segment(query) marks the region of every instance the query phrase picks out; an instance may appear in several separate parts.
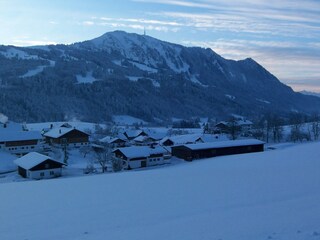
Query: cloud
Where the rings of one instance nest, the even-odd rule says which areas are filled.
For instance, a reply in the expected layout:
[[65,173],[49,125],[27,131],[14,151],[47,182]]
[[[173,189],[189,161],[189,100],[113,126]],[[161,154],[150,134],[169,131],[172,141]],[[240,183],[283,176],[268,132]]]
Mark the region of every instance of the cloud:
[[95,17],[91,17],[91,21],[84,21],[79,24],[86,26],[106,26],[114,28],[126,28],[142,30],[144,29],[152,31],[169,32],[175,32],[179,31],[181,24],[178,23],[174,21],[164,21],[152,19],[134,18],[125,18]]
[[15,39],[11,42],[13,42],[15,46],[32,46],[49,45],[56,45],[57,43],[58,42],[43,40],[36,40],[20,39]]

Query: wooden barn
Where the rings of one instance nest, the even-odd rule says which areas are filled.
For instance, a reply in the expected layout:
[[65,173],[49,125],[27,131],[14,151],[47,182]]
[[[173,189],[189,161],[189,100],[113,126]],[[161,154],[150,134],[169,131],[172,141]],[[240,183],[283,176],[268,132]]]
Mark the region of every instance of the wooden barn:
[[60,128],[55,128],[45,133],[44,136],[46,138],[46,142],[51,143],[49,144],[61,146],[65,144],[70,147],[78,147],[85,146],[89,144],[89,134],[74,128],[58,127]]
[[260,152],[264,151],[264,142],[254,139],[248,139],[244,140],[238,140],[228,141],[212,142],[193,144],[188,144],[172,147],[172,155],[185,160],[190,161],[195,160],[193,159],[209,158],[217,156],[248,153],[256,152]]
[[21,176],[25,178],[36,179],[45,179],[57,177],[61,176],[62,168],[65,164],[55,160],[45,155],[40,154],[35,152],[31,152],[22,157],[15,160],[14,162],[18,167],[18,172]]

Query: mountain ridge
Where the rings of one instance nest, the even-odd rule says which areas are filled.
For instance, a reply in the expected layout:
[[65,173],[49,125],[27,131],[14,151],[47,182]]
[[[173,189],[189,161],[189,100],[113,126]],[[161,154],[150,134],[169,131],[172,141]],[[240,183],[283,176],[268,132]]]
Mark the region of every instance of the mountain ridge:
[[272,74],[251,58],[236,61],[225,59],[211,49],[196,47],[188,47],[159,40],[152,37],[119,31],[114,31],[90,40],[67,45],[54,45],[31,47],[0,46],[0,87],[3,91],[0,97],[2,104],[0,111],[17,121],[67,120],[73,118],[89,121],[97,121],[110,120],[113,115],[129,115],[149,121],[156,119],[168,120],[173,117],[186,118],[197,116],[220,117],[233,113],[251,116],[273,112],[282,115],[298,112],[309,114],[320,109],[320,100],[310,96],[305,96],[295,92],[289,87],[282,83]]

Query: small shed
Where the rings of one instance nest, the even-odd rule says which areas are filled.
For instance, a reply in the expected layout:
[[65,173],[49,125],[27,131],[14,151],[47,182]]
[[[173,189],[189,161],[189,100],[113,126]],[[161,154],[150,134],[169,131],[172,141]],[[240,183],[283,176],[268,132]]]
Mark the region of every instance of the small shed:
[[36,152],[31,152],[22,157],[15,160],[14,159],[14,163],[18,166],[18,172],[21,176],[25,178],[36,179],[45,179],[57,177],[61,176],[62,168],[65,164],[55,160],[45,155],[40,154]]
[[264,151],[264,142],[254,139],[246,139],[244,140],[233,140],[216,142],[212,142],[193,144],[188,144],[172,147],[172,155],[185,160],[190,161],[195,159],[208,158],[218,156],[247,153],[260,152]]

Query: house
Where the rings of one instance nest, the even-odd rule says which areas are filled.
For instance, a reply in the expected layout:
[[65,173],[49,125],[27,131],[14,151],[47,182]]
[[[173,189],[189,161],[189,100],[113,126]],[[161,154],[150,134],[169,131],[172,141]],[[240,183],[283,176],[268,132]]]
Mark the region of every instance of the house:
[[157,147],[152,148],[147,146],[134,146],[130,147],[120,148],[114,150],[115,157],[116,157],[123,160],[124,168],[127,169],[141,168],[151,166],[159,165],[163,164],[168,163],[170,162],[170,158],[168,152],[163,148],[159,146]]
[[123,134],[128,140],[132,140],[137,137],[140,136],[147,136],[147,135],[144,131],[140,130],[127,130],[123,132]]
[[244,119],[236,119],[233,121],[228,122],[226,121],[222,121],[216,124],[215,127],[215,132],[218,133],[228,133],[230,132],[230,128],[235,127],[237,127],[239,131],[243,133],[244,134],[248,134],[252,128],[253,124],[251,121]]
[[180,135],[168,137],[163,138],[160,142],[160,145],[167,146],[171,146],[184,144],[188,144],[195,143],[204,142],[201,134],[186,134],[184,135]]
[[18,166],[18,172],[21,176],[25,178],[36,179],[44,179],[57,177],[61,176],[62,170],[62,168],[65,164],[55,160],[45,155],[40,154],[35,152],[31,152],[22,157],[15,160],[14,159],[14,163]]
[[107,136],[103,138],[98,141],[102,144],[109,145],[111,148],[115,148],[124,147],[126,146],[126,140],[123,139],[118,137],[113,137]]
[[254,139],[246,139],[244,140],[233,140],[216,142],[212,142],[193,144],[188,144],[177,146],[172,147],[172,155],[185,160],[190,161],[195,160],[193,159],[209,158],[217,156],[237,154],[247,153],[258,152],[264,151],[264,142]]
[[4,131],[0,131],[0,150],[2,150],[18,155],[22,155],[35,151],[39,151],[43,150],[43,138],[40,132],[34,131],[21,131],[11,130],[8,130]]
[[47,143],[57,146],[61,146],[65,145],[69,147],[78,147],[85,146],[89,145],[89,134],[74,128],[64,127],[57,127],[59,128],[54,128],[44,134]]

